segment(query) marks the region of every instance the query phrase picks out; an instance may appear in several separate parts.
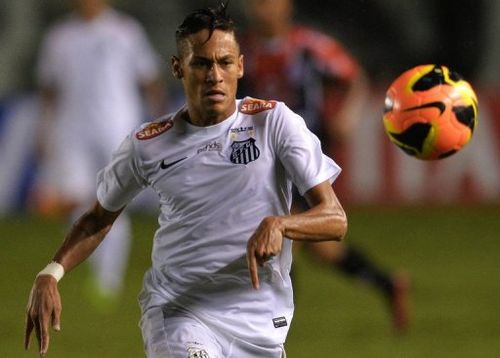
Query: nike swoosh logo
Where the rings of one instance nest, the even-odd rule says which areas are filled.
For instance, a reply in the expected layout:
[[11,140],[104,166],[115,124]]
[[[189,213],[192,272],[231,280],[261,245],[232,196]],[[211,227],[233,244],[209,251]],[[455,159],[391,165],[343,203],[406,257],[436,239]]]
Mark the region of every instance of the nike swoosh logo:
[[446,105],[442,102],[432,102],[426,104],[409,108],[403,110],[406,111],[404,112],[428,108],[432,108],[432,107],[436,108],[440,111],[440,115],[445,111],[446,107]]
[[160,165],[160,168],[163,169],[167,169],[176,164],[188,158],[189,157],[184,157],[182,158],[177,160],[173,162],[167,163],[165,163],[165,159],[164,161],[163,159]]

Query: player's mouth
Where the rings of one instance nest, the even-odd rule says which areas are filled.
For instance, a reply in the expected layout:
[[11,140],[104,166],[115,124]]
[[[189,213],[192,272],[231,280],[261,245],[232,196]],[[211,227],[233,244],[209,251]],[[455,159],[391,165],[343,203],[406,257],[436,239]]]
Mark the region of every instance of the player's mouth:
[[207,98],[211,101],[216,102],[223,102],[226,96],[224,92],[221,90],[213,89],[205,92],[204,95]]

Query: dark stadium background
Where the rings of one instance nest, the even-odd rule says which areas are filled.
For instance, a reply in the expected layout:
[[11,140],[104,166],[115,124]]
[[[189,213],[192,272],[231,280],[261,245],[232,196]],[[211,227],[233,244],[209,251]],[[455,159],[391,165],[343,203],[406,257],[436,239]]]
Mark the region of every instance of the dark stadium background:
[[[367,287],[355,287],[345,277],[335,274],[301,254],[297,254],[297,309],[287,346],[290,358],[335,357],[498,357],[500,353],[499,255],[500,209],[500,78],[500,4],[493,0],[460,1],[340,0],[334,1],[296,0],[297,19],[333,35],[346,44],[366,68],[372,82],[372,95],[356,134],[348,144],[348,155],[342,158],[344,170],[340,191],[341,200],[345,202],[350,224],[348,237],[389,267],[406,269],[412,279],[412,324],[409,333],[401,337],[392,334],[384,303]],[[36,164],[33,160],[33,126],[36,116],[33,70],[40,38],[47,26],[65,10],[64,2],[57,0],[3,0],[0,4],[0,217],[0,357],[36,356],[36,351],[23,352],[24,309],[34,275],[44,266],[62,239],[66,225],[62,220],[36,217],[26,202]],[[395,76],[406,69],[422,63],[442,63],[451,66],[470,81],[479,95],[480,115],[478,128],[470,144],[456,155],[438,163],[421,162],[407,156],[390,143],[383,132],[381,118],[384,90]],[[85,295],[86,268],[78,268],[62,281],[63,311],[62,332],[53,335],[49,357],[143,357],[140,332],[137,326],[139,310],[136,300],[144,271],[149,265],[152,232],[156,226],[154,212],[146,199],[135,207],[146,206],[152,213],[136,212],[133,217],[135,238],[132,260],[127,277],[126,291],[118,306],[110,311],[100,311],[90,304]],[[116,0],[116,6],[136,16],[143,22],[153,43],[165,60],[165,76],[175,103],[179,87],[166,68],[173,49],[173,31],[186,11],[215,1]],[[245,0],[232,0],[230,6],[235,16],[244,24]]]

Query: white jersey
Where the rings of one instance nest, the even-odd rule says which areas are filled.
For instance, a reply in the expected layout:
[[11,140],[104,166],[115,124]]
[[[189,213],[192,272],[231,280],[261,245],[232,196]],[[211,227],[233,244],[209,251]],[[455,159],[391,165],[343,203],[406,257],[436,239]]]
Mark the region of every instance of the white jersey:
[[139,93],[139,85],[155,79],[159,76],[158,59],[146,37],[144,30],[136,20],[109,7],[95,19],[88,21],[77,15],[71,15],[57,24],[49,31],[42,44],[37,71],[38,81],[42,87],[55,88],[58,94],[56,115],[57,125],[56,130],[66,136],[76,132],[80,136],[92,135],[109,141],[116,137],[121,139],[140,123],[142,115],[141,99]]
[[296,185],[301,193],[326,180],[333,181],[340,171],[339,167],[321,152],[319,139],[307,129],[303,119],[280,102],[259,100],[248,98],[236,102],[237,109],[234,114],[219,124],[207,127],[193,126],[180,117],[185,109],[144,126],[126,139],[115,153],[113,161],[98,174],[98,200],[106,210],[116,211],[123,207],[145,186],[151,186],[159,196],[161,212],[153,246],[152,268],[146,273],[140,303],[144,314],[149,308],[162,306],[164,311],[175,310],[187,311],[209,326],[214,326],[233,336],[258,344],[278,344],[284,342],[293,314],[293,296],[289,273],[292,261],[291,240],[284,240],[282,252],[258,269],[261,285],[259,291],[252,288],[246,260],[246,243],[263,218],[273,215],[289,215],[292,196],[292,183]]

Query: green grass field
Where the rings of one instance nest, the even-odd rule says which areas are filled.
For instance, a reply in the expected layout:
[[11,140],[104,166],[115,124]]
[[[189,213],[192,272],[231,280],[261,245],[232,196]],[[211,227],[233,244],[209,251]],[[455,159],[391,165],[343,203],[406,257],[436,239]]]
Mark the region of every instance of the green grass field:
[[[350,223],[348,240],[362,248],[385,267],[406,269],[412,279],[412,327],[406,336],[394,336],[384,303],[371,288],[357,284],[328,268],[315,263],[299,252],[295,258],[297,274],[297,302],[296,313],[287,344],[288,358],[331,357],[454,357],[500,357],[500,206],[483,207],[431,208],[348,208]],[[151,238],[156,225],[155,217],[134,216],[135,241],[124,295],[114,310],[104,313],[91,305],[85,290],[87,271],[83,265],[61,280],[60,287],[63,301],[62,332],[53,333],[48,357],[67,358],[112,357],[143,357],[141,336],[138,328],[139,310],[136,300],[144,271],[149,265]],[[33,277],[49,260],[62,238],[64,227],[60,222],[19,215],[0,219],[0,284],[0,358],[37,357],[35,346],[28,353],[23,350],[24,311]]]

